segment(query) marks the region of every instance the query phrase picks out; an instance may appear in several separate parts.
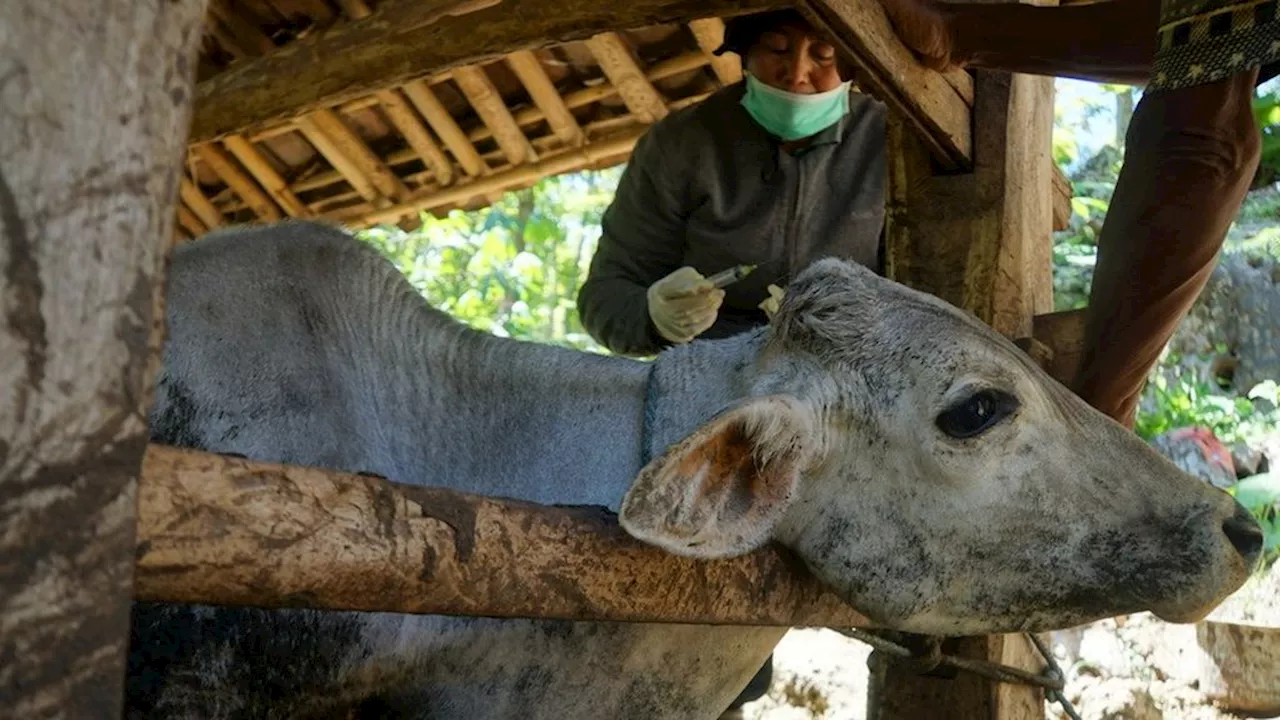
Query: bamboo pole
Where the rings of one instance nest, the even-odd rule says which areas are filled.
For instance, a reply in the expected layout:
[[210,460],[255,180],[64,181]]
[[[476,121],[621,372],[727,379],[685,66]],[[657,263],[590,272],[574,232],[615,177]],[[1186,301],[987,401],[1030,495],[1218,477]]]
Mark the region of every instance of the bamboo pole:
[[345,124],[336,114],[328,110],[320,110],[297,121],[303,134],[350,183],[363,196],[372,202],[389,204],[388,200],[399,200],[409,195],[409,191],[398,178]]
[[146,451],[139,490],[135,594],[136,600],[266,607],[306,607],[342,610],[519,618],[790,626],[797,625],[868,626],[867,619],[830,593],[785,550],[774,546],[731,560],[705,561],[675,556],[629,537],[610,513],[591,507],[554,507],[415,486],[313,468],[268,464],[151,444]]
[[306,207],[289,187],[288,183],[275,169],[265,157],[242,135],[234,134],[227,136],[223,142],[227,149],[257,180],[287,214],[294,217],[306,217],[310,214]]
[[454,81],[482,121],[493,133],[496,141],[509,161],[514,164],[537,161],[537,154],[518,126],[497,90],[483,69],[471,65],[458,68],[454,71]]
[[[688,52],[656,62],[645,71],[645,76],[652,84],[676,75],[694,71],[709,64],[708,56],[702,52]],[[567,108],[574,110],[617,95],[617,89],[608,82],[564,93],[562,100]],[[513,111],[513,116],[520,128],[526,128],[549,119],[540,106],[532,105]],[[345,115],[375,106],[378,102],[374,96],[366,96],[342,104],[337,108]],[[294,127],[292,121],[266,128],[253,135],[253,140],[260,141],[293,131]],[[482,124],[465,135],[473,144],[494,137],[488,127]]]
[[279,220],[283,217],[280,211],[269,196],[237,164],[222,148],[213,143],[196,144],[192,149],[193,154],[208,165],[212,171],[226,183],[228,187],[246,203],[256,217],[270,222]]
[[196,215],[209,230],[225,224],[221,213],[198,188],[195,183],[184,175],[180,181],[180,196],[182,200]]
[[[449,185],[453,179],[453,169],[451,163],[398,89],[386,89],[375,92],[372,97],[382,108],[388,119],[399,131],[413,150],[434,173],[438,182],[443,185]],[[352,20],[361,20],[373,12],[364,0],[342,0],[341,7],[344,13]]]
[[487,167],[465,134],[425,81],[417,80],[405,84],[401,89],[441,139],[467,175],[478,176],[487,173]]
[[[508,55],[506,61],[528,92],[535,106],[541,111],[553,133],[567,146],[577,146],[585,143],[586,139],[582,130],[565,101],[560,95],[535,54],[531,51],[523,50]],[[512,119],[519,126],[519,119]]]
[[177,206],[177,213],[178,225],[192,237],[197,237],[205,233],[209,230],[192,211],[184,204],[179,202]]
[[666,105],[660,94],[647,78],[622,37],[615,32],[605,32],[596,35],[586,41],[587,46],[598,61],[601,68],[615,87],[630,111],[635,114],[643,121],[652,123],[663,118],[667,113]]
[[717,17],[692,20],[688,25],[699,46],[706,54],[713,71],[722,83],[727,86],[741,81],[743,77],[741,62],[736,56],[715,56],[711,53],[722,45],[725,29],[725,25],[723,20]]
[[579,148],[567,149],[554,155],[549,155],[534,163],[526,163],[465,183],[460,183],[447,188],[420,193],[406,202],[370,213],[361,219],[363,224],[370,225],[387,222],[394,222],[404,216],[439,207],[462,202],[474,197],[500,193],[510,186],[536,181],[540,178],[579,169],[605,157],[628,152],[648,128],[643,126],[606,140],[590,143]]

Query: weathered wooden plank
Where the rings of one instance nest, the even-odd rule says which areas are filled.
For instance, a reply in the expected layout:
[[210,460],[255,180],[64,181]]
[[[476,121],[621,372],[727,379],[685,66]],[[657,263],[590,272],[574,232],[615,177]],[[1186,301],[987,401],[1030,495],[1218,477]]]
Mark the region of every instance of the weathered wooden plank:
[[[527,91],[535,106],[541,111],[553,133],[558,137],[565,146],[578,146],[586,141],[581,128],[534,53],[527,50],[519,50],[507,56],[506,61]],[[512,119],[519,126],[519,118]]]
[[394,87],[435,72],[554,43],[585,39],[604,30],[685,21],[702,17],[739,14],[782,6],[781,0],[633,0],[624,4],[600,0],[573,0],[564,4],[534,0],[475,0],[389,0],[380,4],[372,15],[296,41],[264,57],[245,62],[199,84],[191,133],[192,141],[207,141],[232,132],[292,118],[320,107],[330,107],[379,89]]
[[14,718],[120,718],[134,555],[136,482],[147,439],[146,416],[161,338],[163,272],[177,216],[176,200],[205,2],[201,0],[145,0],[106,4],[91,0],[4,0],[0,10],[0,230],[0,419],[0,714]]
[[634,540],[619,527],[614,516],[598,508],[552,507],[413,486],[319,469],[274,465],[154,445],[148,448],[140,487],[136,587],[137,599],[273,607],[307,607],[408,613],[723,624],[867,626],[867,620],[822,587],[788,551],[773,546],[733,560],[701,561],[678,557]]
[[667,115],[666,103],[655,87],[648,81],[643,70],[637,63],[624,39],[615,32],[604,32],[591,37],[586,44],[630,111],[643,122],[654,123]]
[[1070,180],[1056,163],[1054,163],[1052,181],[1053,187],[1052,191],[1053,203],[1053,231],[1066,230],[1069,226],[1072,210],[1071,202],[1075,193]]
[[1036,316],[1033,321],[1032,337],[1047,346],[1052,353],[1047,370],[1050,374],[1066,386],[1071,387],[1082,357],[1086,311],[1082,309],[1042,314]]
[[[905,284],[925,290],[976,314],[980,319],[1011,338],[1031,335],[1031,317],[1052,310],[1051,253],[1052,208],[1048,190],[1051,186],[1052,78],[979,72],[975,99],[976,163],[971,174],[931,176],[927,157],[909,147],[919,135],[891,131],[895,149],[890,154],[899,177],[891,181],[889,238],[886,255],[891,274]],[[907,124],[899,115],[894,121],[901,127]]]
[[957,71],[945,76],[921,65],[897,37],[886,15],[878,3],[864,0],[803,0],[798,7],[818,26],[826,28],[858,71],[860,82],[871,92],[908,120],[909,124],[924,140],[931,153],[944,167],[963,170],[971,166],[974,154],[970,107],[961,89],[973,84],[967,73]]

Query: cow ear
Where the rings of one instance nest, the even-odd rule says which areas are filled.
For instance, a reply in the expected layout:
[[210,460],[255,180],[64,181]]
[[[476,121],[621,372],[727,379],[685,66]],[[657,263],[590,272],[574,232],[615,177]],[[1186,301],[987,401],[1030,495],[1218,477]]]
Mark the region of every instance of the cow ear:
[[620,525],[636,538],[679,555],[703,558],[731,557],[751,552],[764,544],[791,503],[797,487],[799,475],[809,461],[814,443],[814,424],[811,413],[798,401],[782,395],[754,398],[713,418],[641,470],[621,504]]

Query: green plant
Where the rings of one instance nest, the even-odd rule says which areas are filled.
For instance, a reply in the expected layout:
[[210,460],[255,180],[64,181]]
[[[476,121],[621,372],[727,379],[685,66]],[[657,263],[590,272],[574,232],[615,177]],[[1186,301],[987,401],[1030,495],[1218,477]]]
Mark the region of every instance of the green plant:
[[1244,478],[1228,490],[1255,518],[1262,528],[1264,537],[1263,554],[1263,567],[1268,566],[1280,557],[1280,473],[1267,473]]
[[1261,187],[1275,183],[1280,177],[1280,92],[1274,91],[1255,96],[1253,103],[1253,112],[1262,137],[1261,157],[1253,187]]
[[1149,441],[1168,431],[1183,427],[1198,426],[1209,428],[1221,441],[1229,444],[1239,442],[1256,444],[1266,435],[1280,430],[1280,392],[1274,380],[1255,385],[1246,396],[1230,394],[1195,376],[1192,371],[1181,365],[1177,356],[1170,356],[1162,367],[1155,370],[1145,390],[1145,401],[1136,416],[1135,433]]

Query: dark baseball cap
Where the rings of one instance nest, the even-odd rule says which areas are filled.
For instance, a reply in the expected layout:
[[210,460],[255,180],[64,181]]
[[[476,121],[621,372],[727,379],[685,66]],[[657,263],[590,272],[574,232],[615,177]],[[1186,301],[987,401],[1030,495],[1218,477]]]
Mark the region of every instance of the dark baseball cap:
[[718,56],[728,52],[732,52],[744,57],[747,52],[763,33],[783,25],[793,25],[808,28],[812,25],[803,14],[795,9],[789,8],[755,14],[736,16],[725,21],[724,41],[712,54]]

